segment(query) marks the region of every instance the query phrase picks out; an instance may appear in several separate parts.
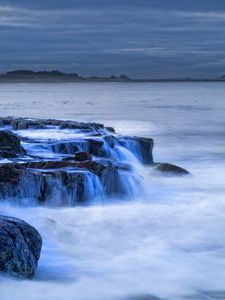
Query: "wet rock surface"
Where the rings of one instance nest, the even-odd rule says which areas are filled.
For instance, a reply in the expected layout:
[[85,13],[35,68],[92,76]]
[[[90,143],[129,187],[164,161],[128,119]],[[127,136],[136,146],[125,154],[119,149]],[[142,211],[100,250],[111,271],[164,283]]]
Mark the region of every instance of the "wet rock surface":
[[168,163],[157,163],[155,167],[155,170],[163,173],[165,174],[169,173],[167,174],[180,175],[186,175],[191,174],[188,171],[183,168],[179,167],[179,166]]
[[92,157],[90,153],[86,152],[76,152],[74,158],[76,161],[91,161],[92,159]]
[[71,121],[70,120],[66,121],[51,119],[37,119],[23,118],[8,117],[4,118],[0,118],[0,125],[4,126],[5,125],[9,125],[11,126],[13,130],[37,129],[49,128],[47,127],[51,126],[59,126],[60,129],[78,129],[92,131],[104,128],[104,125],[99,123],[87,123]]
[[32,278],[34,274],[37,267],[40,256],[42,244],[42,239],[40,235],[36,229],[27,223],[19,219],[4,216],[0,216],[0,271],[4,272],[24,278]]
[[134,170],[136,164],[150,166],[161,172],[167,173],[186,174],[187,170],[168,164],[154,164],[152,155],[153,139],[149,138],[123,136],[116,134],[114,128],[105,126],[100,123],[87,123],[46,119],[33,119],[8,117],[0,119],[0,156],[3,152],[0,162],[0,199],[9,199],[18,201],[26,199],[32,203],[72,206],[108,196],[117,197],[131,196],[139,193],[143,188],[142,174],[137,174]]
[[25,154],[25,151],[21,145],[21,142],[19,138],[15,135],[13,133],[1,130],[0,131],[0,157],[7,158],[11,158],[19,156],[17,155],[21,155]]

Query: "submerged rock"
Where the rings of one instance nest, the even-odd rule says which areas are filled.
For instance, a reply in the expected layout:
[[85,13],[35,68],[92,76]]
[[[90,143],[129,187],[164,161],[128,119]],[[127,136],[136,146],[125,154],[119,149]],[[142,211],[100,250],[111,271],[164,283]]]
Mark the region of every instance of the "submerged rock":
[[163,173],[167,173],[170,174],[168,173],[175,175],[186,175],[191,174],[188,171],[183,168],[179,167],[179,166],[168,163],[158,163],[157,165],[156,163],[155,170]]
[[25,278],[32,278],[36,270],[40,256],[42,244],[42,239],[40,235],[36,229],[27,223],[19,219],[8,217],[0,216],[0,271],[10,273],[10,274]]

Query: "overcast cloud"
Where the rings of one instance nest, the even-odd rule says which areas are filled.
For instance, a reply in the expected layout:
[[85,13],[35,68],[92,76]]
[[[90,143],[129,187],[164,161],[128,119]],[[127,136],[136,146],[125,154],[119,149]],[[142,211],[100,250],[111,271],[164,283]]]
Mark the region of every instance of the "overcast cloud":
[[174,0],[118,1],[84,0],[80,1],[72,0],[59,1],[55,0],[23,1],[1,1],[0,8],[0,38],[1,42],[0,59],[0,72],[21,68],[26,69],[44,70],[59,69],[63,71],[79,73],[83,75],[108,75],[125,73],[134,78],[201,77],[215,77],[225,74],[225,0],[198,0],[192,1]]

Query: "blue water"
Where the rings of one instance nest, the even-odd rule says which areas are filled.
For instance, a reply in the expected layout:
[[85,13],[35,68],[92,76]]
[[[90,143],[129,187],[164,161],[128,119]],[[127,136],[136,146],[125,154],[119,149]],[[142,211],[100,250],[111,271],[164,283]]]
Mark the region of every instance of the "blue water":
[[129,201],[110,200],[107,204],[97,204],[80,208],[64,208],[18,207],[7,204],[0,205],[0,213],[22,218],[37,227],[44,239],[42,255],[35,277],[32,281],[20,281],[0,276],[0,298],[5,300],[16,299],[42,299],[94,300],[129,299],[142,299],[140,295],[151,295],[163,299],[224,299],[225,257],[225,184],[225,83],[103,83],[20,84],[0,84],[0,108],[1,116],[12,115],[18,116],[71,119],[81,121],[99,121],[114,127],[122,134],[152,137],[155,141],[154,160],[175,163],[189,170],[194,176],[185,178],[155,176],[145,167],[138,165],[136,171],[141,173],[145,183],[144,194],[137,193],[134,198],[135,184]]

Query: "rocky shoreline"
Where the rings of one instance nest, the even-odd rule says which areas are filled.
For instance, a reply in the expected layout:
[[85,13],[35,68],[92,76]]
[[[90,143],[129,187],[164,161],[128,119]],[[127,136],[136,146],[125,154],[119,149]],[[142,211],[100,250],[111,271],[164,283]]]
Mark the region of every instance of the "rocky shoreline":
[[[190,174],[185,169],[166,163],[154,163],[152,152],[154,141],[150,138],[122,136],[116,133],[113,127],[107,127],[99,123],[87,123],[68,121],[6,117],[0,119],[0,201],[6,201],[23,205],[24,198],[29,205],[72,206],[87,204],[95,199],[131,197],[137,195],[143,191],[143,180],[141,174],[137,172],[137,166],[146,166],[155,173],[181,175]],[[0,270],[12,274],[31,279],[36,269],[41,250],[42,240],[40,235],[34,228],[23,221],[13,218],[0,216]]]
[[[87,202],[96,197],[121,197],[134,193],[134,189],[141,190],[141,177],[135,173],[134,168],[136,163],[149,166],[156,172],[184,175],[189,173],[181,168],[167,163],[162,164],[154,162],[152,151],[154,143],[151,138],[121,136],[115,132],[114,128],[105,126],[99,123],[86,123],[70,121],[20,118],[6,117],[8,118],[0,118],[0,159],[0,199],[32,199],[32,203],[41,204],[50,202],[54,206],[62,205],[71,206]],[[51,200],[58,197],[58,200]]]

